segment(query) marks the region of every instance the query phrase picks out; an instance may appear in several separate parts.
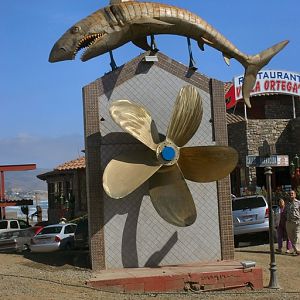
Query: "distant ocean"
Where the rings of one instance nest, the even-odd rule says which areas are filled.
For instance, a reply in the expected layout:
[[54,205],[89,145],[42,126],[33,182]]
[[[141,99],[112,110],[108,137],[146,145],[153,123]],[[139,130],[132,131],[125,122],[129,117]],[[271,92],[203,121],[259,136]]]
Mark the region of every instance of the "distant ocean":
[[[23,214],[20,206],[16,206],[12,207],[6,207],[6,210],[7,218],[16,217],[22,219],[26,219],[26,215]],[[48,200],[40,200],[36,203],[42,208],[42,213],[43,221],[47,221],[48,219]],[[32,214],[36,212],[36,204],[34,200],[34,204],[29,206],[29,221],[31,218],[30,219],[31,214]],[[37,216],[33,217],[33,222],[36,222],[37,220]]]

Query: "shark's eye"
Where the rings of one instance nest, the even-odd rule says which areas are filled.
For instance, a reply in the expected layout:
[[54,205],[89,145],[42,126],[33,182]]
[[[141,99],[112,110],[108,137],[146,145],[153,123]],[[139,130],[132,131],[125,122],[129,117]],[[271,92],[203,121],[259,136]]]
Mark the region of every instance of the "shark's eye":
[[79,32],[81,28],[79,26],[75,26],[73,27],[72,27],[70,31],[72,32],[70,33],[78,33]]

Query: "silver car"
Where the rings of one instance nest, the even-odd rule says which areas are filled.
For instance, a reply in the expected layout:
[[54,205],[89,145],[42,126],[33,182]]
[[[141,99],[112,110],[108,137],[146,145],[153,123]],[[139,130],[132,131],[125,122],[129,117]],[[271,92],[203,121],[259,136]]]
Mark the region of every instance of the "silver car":
[[45,227],[35,236],[31,240],[30,250],[33,252],[51,252],[63,249],[67,250],[73,248],[74,237],[74,233],[77,225],[72,223],[65,224],[60,224],[50,225]]
[[13,230],[5,232],[0,233],[0,251],[9,252],[13,252],[18,251],[16,252],[28,251],[31,240],[31,239],[35,234],[35,228],[31,227],[30,228],[17,230]]
[[235,246],[237,247],[239,242],[239,238],[243,235],[248,234],[255,234],[260,233],[265,235],[265,237],[268,237],[269,231],[269,211],[268,204],[264,196],[260,195],[255,195],[253,196],[247,196],[243,197],[233,198],[232,203],[233,216],[234,234]]

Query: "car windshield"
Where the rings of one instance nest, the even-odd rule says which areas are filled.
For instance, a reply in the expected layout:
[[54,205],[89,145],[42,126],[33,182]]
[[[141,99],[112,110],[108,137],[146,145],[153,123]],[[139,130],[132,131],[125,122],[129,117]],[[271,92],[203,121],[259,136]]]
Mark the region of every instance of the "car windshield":
[[266,203],[262,197],[254,197],[250,198],[251,197],[247,198],[236,199],[232,201],[232,207],[233,211],[248,209],[251,209],[261,207],[265,207],[266,205]]
[[54,226],[50,227],[46,227],[42,229],[40,233],[38,233],[38,235],[47,234],[57,234],[61,232],[62,226]]
[[0,229],[6,229],[7,227],[7,221],[0,221]]

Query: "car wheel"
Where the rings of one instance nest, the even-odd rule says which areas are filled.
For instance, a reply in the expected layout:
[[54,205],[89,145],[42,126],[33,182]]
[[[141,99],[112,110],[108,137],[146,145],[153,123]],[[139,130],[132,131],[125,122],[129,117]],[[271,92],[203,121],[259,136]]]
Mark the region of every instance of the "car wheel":
[[64,248],[66,250],[71,250],[72,248],[71,244],[69,243],[67,243]]
[[30,252],[30,249],[29,245],[25,244],[23,246],[23,250],[21,251],[26,252]]

